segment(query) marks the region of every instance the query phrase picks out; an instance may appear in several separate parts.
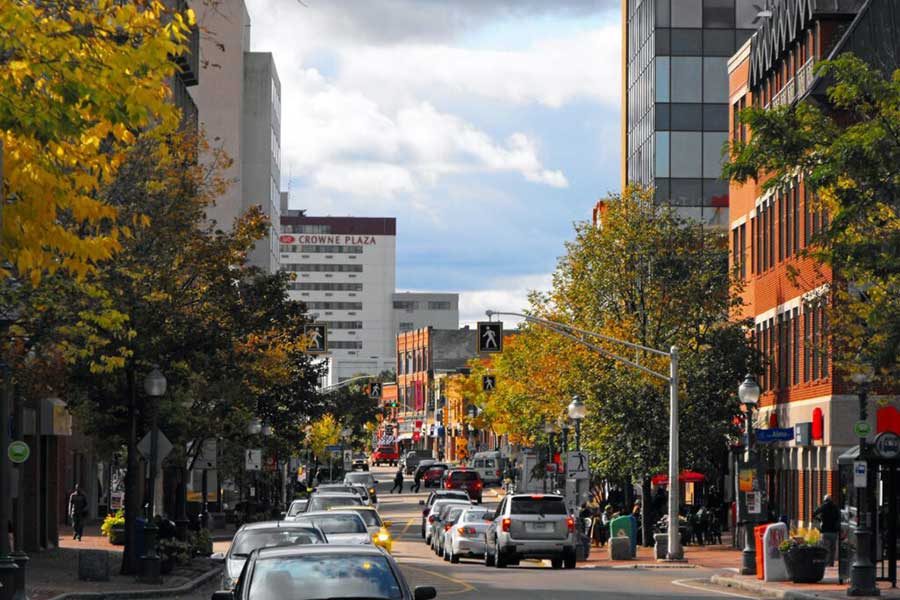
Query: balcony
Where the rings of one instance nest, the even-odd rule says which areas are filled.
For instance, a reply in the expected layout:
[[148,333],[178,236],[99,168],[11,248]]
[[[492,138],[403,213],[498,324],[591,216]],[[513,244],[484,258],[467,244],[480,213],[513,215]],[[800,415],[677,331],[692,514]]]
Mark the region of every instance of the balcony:
[[772,108],[784,105],[790,105],[794,103],[796,99],[802,97],[809,89],[812,85],[815,78],[814,73],[815,60],[811,57],[797,72],[795,77],[789,80],[785,86],[773,97],[771,104]]

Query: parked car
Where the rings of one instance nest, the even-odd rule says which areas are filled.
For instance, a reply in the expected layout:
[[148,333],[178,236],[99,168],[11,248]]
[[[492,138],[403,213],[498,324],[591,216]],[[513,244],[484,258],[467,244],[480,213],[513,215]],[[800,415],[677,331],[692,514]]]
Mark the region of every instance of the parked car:
[[411,475],[415,473],[415,470],[422,460],[432,460],[432,450],[410,450],[405,454],[401,460],[401,465],[407,475]]
[[437,556],[443,556],[443,551],[446,533],[455,523],[463,511],[469,507],[450,504],[445,507],[441,511],[433,526],[432,545],[432,549]]
[[434,524],[437,519],[440,512],[446,504],[454,504],[460,506],[471,507],[471,502],[467,500],[457,499],[438,499],[433,504],[425,520],[425,531],[424,535],[426,544],[431,544],[432,535],[434,530]]
[[358,513],[348,510],[325,510],[327,511],[307,512],[297,518],[296,523],[306,523],[319,529],[325,534],[329,543],[342,544],[372,544],[372,538],[365,523]]
[[323,493],[317,492],[312,495],[307,506],[306,512],[310,512],[328,510],[335,507],[348,506],[360,506],[364,504],[360,496],[349,491],[345,493],[333,492],[329,491],[328,493]]
[[214,553],[210,558],[224,563],[223,576],[221,583],[222,589],[231,590],[236,583],[247,559],[253,551],[262,548],[277,546],[303,544],[325,544],[328,540],[324,533],[316,527],[310,524],[279,521],[267,521],[243,525],[235,534],[227,553]]
[[445,474],[443,480],[443,489],[465,489],[472,500],[480,504],[482,502],[483,482],[477,471],[466,469],[450,469]]
[[[211,600],[281,600],[297,598],[388,598],[400,600],[430,600],[436,597],[435,587],[419,586],[411,590],[396,562],[385,551],[372,546],[350,545],[320,545],[261,549],[253,553],[247,562],[235,589],[216,591]],[[328,573],[329,577],[322,577],[321,573]]]
[[467,493],[463,490],[434,490],[429,495],[426,500],[420,500],[418,505],[422,506],[421,538],[425,538],[426,522],[429,513],[434,503],[439,499],[455,499],[467,501],[471,503]]
[[558,569],[564,565],[567,570],[575,568],[576,527],[574,518],[568,514],[563,497],[555,494],[509,494],[501,501],[485,534],[485,544],[484,565],[500,568],[517,564],[523,558],[550,559],[553,568]]
[[489,523],[493,517],[494,511],[485,510],[480,508],[470,508],[462,511],[455,523],[445,534],[443,545],[444,550],[443,555],[444,559],[452,563],[458,563],[461,558],[481,558],[484,554],[484,537]]
[[426,470],[422,479],[423,484],[426,488],[431,487],[442,487],[442,481],[445,472],[450,469],[449,465],[441,463],[435,463]]
[[507,459],[498,451],[476,452],[470,462],[470,467],[478,473],[485,485],[499,483],[502,481]]
[[367,487],[368,492],[371,497],[373,504],[377,502],[377,486],[378,482],[370,472],[352,472],[346,474],[344,478],[344,483],[349,484],[361,484]]
[[309,499],[298,499],[292,501],[288,509],[285,514],[285,520],[291,520],[299,514],[305,512],[309,502]]
[[392,466],[396,466],[400,460],[399,447],[395,444],[392,445],[384,445],[378,446],[371,456],[371,463],[377,466],[383,464],[387,464]]

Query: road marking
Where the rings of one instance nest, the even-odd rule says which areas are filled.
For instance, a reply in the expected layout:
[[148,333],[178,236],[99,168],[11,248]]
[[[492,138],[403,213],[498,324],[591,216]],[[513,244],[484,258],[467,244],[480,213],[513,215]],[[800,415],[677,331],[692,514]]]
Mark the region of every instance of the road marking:
[[450,582],[461,586],[463,589],[456,591],[449,591],[451,592],[442,591],[440,596],[448,596],[460,594],[477,590],[473,585],[466,582],[443,574],[432,570],[419,567],[406,563],[401,563],[402,567],[415,570],[444,579]]
[[690,589],[732,597],[758,600],[759,596],[749,596],[730,592],[722,591],[713,588],[691,585],[685,582],[708,581],[705,579],[684,579],[680,580],[674,580],[670,583],[674,585]]
[[415,517],[411,517],[408,521],[406,525],[400,535],[405,535],[410,528],[414,523],[415,521]]

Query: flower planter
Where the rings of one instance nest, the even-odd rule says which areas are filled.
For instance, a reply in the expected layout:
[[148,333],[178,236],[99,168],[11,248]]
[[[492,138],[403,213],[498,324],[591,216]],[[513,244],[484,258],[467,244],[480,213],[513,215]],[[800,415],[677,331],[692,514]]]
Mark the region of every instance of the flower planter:
[[109,540],[110,544],[115,545],[125,545],[125,530],[124,526],[120,527],[111,527],[109,535]]
[[788,574],[793,583],[817,583],[823,579],[827,560],[828,549],[823,546],[796,546],[783,554]]

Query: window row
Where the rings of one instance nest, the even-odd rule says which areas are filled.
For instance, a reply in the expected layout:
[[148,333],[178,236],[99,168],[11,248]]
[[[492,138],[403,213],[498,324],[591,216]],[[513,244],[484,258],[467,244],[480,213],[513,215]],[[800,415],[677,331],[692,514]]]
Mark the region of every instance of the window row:
[[321,321],[329,330],[336,329],[336,330],[359,329],[363,329],[363,322],[359,321]]
[[356,264],[291,264],[281,266],[283,271],[302,272],[363,272],[363,266]]
[[762,359],[762,379],[759,384],[764,391],[781,390],[804,383],[815,382],[829,377],[829,345],[827,327],[826,307],[820,303],[804,305],[802,309],[796,308],[757,324],[754,334],[755,346]]
[[655,112],[655,130],[660,131],[670,130],[681,131],[716,131],[725,132],[728,127],[728,104],[696,103],[657,103],[654,108]]
[[[757,206],[756,213],[750,220],[750,273],[755,274],[764,273],[784,261],[798,254],[801,250],[814,242],[816,237],[828,224],[829,215],[826,209],[820,207],[805,185],[801,185],[797,179],[787,189],[777,191]],[[732,229],[732,243],[739,243],[741,248],[732,248],[732,266],[746,277],[747,270],[744,264],[748,240],[737,229],[745,229],[745,224]]]
[[329,349],[342,349],[355,350],[362,349],[363,345],[362,341],[339,341],[329,340],[328,345]]
[[363,284],[359,283],[327,282],[288,282],[288,288],[292,290],[315,291],[363,291]]
[[428,353],[426,349],[419,349],[402,352],[398,352],[397,359],[397,371],[398,375],[420,372],[428,370]]
[[656,85],[655,98],[657,102],[714,103],[727,103],[728,99],[727,57],[673,56],[657,56],[656,61]]
[[363,306],[361,302],[321,302],[314,301],[305,303],[308,309],[321,310],[361,310]]
[[[661,27],[710,28],[733,29],[757,29],[757,17],[760,10],[758,0],[656,0],[656,26]],[[645,4],[650,0],[644,0]]]
[[304,224],[298,225],[286,224],[282,224],[282,233],[305,233],[328,234],[332,233],[332,229],[330,225],[324,225]]
[[280,244],[281,252],[291,252],[337,254],[363,254],[363,246],[331,245],[309,245],[287,244]]
[[717,179],[680,178],[680,179],[658,178],[653,181],[655,188],[655,196],[658,201],[667,203],[673,206],[686,207],[727,207],[729,202],[729,187],[727,182]]
[[724,145],[728,139],[726,131],[714,132],[680,132],[656,131],[655,177],[669,178],[717,178],[721,175]]
[[668,55],[677,56],[720,56],[730,58],[752,34],[752,30],[710,29],[679,29],[657,28],[655,32],[655,55],[660,56]]

